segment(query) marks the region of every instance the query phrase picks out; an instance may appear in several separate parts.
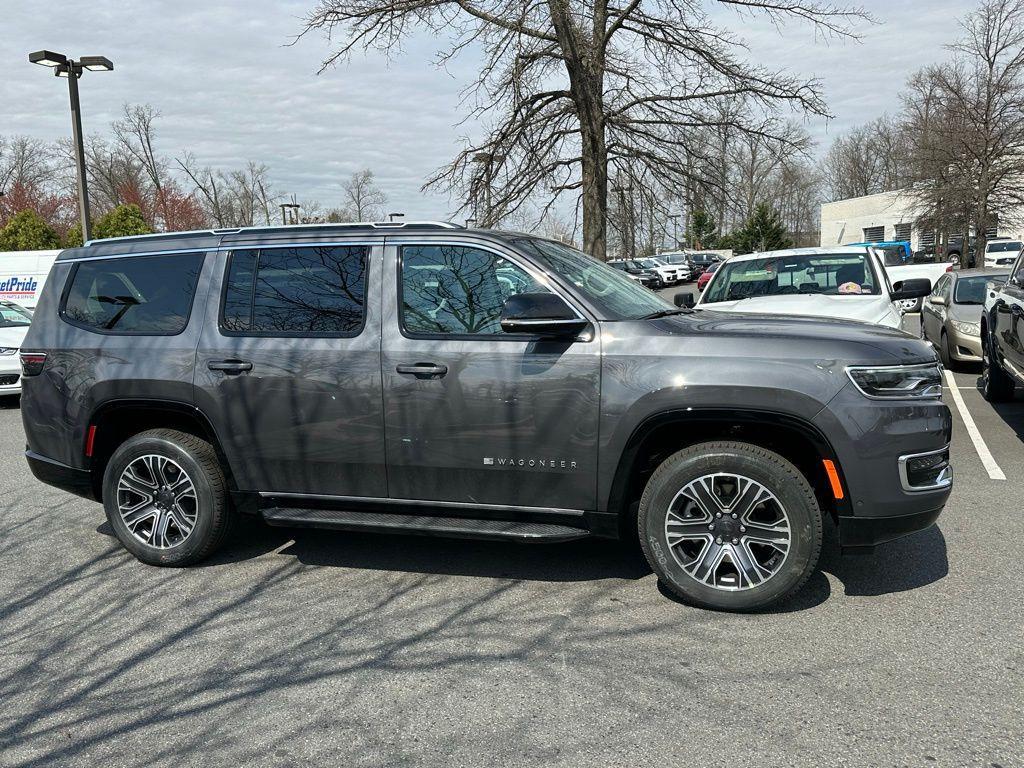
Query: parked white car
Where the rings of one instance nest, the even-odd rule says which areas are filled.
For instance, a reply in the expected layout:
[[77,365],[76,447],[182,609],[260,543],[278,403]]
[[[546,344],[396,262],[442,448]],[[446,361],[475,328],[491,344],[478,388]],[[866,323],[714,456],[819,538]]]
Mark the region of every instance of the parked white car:
[[715,311],[781,314],[848,319],[900,328],[903,312],[895,302],[919,298],[930,293],[931,283],[926,279],[907,280],[898,285],[904,290],[894,290],[875,249],[861,246],[840,246],[833,248],[807,248],[757,253],[734,257],[719,268],[701,295],[697,306]]
[[[912,263],[885,264],[885,269],[888,275],[890,283],[894,284],[911,279],[927,279],[933,287],[943,275],[951,271],[951,264],[945,261]],[[899,302],[900,308],[907,313],[921,312],[922,299],[914,299]]]
[[19,352],[31,323],[32,313],[27,309],[11,301],[0,300],[0,396],[19,394],[21,390],[21,368]]
[[989,269],[1000,267],[1008,268],[1013,265],[1024,246],[1024,241],[1011,239],[996,238],[986,242],[984,257],[984,267]]

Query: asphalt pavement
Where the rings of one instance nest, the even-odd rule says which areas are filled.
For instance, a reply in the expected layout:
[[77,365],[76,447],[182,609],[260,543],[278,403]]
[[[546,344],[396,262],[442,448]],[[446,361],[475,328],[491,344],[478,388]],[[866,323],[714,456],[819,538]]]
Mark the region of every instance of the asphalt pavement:
[[862,556],[842,557],[830,529],[819,569],[799,596],[769,614],[718,614],[685,607],[664,593],[637,550],[601,540],[536,546],[278,529],[250,521],[220,554],[200,566],[179,570],[144,567],[119,547],[98,506],[35,482],[21,457],[24,439],[17,401],[0,402],[0,766],[527,766],[756,765],[804,766],[1024,766],[1024,583],[1021,579],[1024,399],[994,409],[976,392],[977,371],[953,376],[965,405],[1006,480],[992,480],[954,408],[955,491],[937,526]]

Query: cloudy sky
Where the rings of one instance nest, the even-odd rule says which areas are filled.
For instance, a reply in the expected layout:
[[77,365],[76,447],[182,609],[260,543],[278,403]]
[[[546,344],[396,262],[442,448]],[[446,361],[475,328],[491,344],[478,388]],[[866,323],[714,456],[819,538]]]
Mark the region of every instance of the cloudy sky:
[[[312,35],[289,47],[315,0],[173,0],[103,0],[55,5],[24,0],[0,0],[0,134],[28,134],[51,140],[69,133],[66,86],[40,67],[27,64],[27,53],[40,47],[76,55],[104,54],[116,63],[113,73],[87,73],[81,84],[86,132],[103,132],[126,102],[148,102],[160,111],[158,150],[172,157],[191,151],[201,163],[226,168],[252,160],[267,164],[278,188],[331,207],[340,203],[340,183],[357,169],[372,168],[390,199],[389,210],[404,211],[411,218],[446,218],[453,207],[445,196],[425,196],[418,191],[425,177],[455,154],[459,140],[471,129],[460,126],[459,93],[472,76],[474,61],[470,55],[441,70],[431,64],[440,42],[426,35],[408,40],[401,55],[390,62],[375,53],[317,75],[320,62],[331,46],[324,38]],[[794,22],[782,29],[729,11],[716,11],[716,18],[747,42],[750,56],[770,67],[821,79],[834,119],[807,124],[822,147],[851,126],[897,108],[898,93],[908,73],[945,55],[941,47],[957,34],[957,20],[976,5],[966,0],[864,0],[861,4],[878,23],[861,25],[862,42],[818,41],[808,27]]]

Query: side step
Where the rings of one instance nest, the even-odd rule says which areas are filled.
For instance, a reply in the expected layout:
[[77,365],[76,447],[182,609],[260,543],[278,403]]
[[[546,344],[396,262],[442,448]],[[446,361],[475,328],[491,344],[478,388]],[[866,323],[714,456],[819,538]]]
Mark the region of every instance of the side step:
[[403,533],[462,538],[554,543],[586,538],[591,534],[588,530],[559,524],[450,517],[442,517],[385,513],[273,507],[262,510],[263,517],[269,525],[288,527],[306,527]]

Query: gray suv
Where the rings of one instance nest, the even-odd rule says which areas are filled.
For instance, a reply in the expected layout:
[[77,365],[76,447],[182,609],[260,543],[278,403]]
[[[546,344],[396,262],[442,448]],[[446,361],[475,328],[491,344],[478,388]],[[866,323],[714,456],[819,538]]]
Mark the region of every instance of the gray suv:
[[950,493],[950,413],[941,400],[940,369],[929,344],[898,331],[854,322],[720,313],[672,306],[622,273],[558,242],[519,234],[466,229],[442,222],[264,228],[157,235],[100,241],[60,253],[47,281],[21,354],[27,459],[37,479],[103,503],[109,523],[126,549],[149,565],[181,566],[199,561],[220,546],[237,514],[258,515],[271,525],[414,533],[552,543],[589,536],[638,538],[651,566],[670,590],[695,605],[746,611],[773,604],[800,589],[817,565],[826,515],[836,522],[843,547],[862,550],[933,524]]

